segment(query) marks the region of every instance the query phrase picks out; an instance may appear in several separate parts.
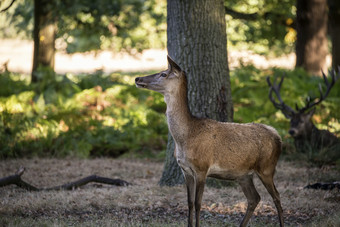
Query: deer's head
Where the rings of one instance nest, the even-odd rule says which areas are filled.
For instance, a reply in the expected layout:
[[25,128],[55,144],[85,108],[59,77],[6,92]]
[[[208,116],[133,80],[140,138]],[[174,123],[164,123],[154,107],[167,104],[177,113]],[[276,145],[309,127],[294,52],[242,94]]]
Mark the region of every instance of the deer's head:
[[168,69],[155,74],[143,77],[139,77],[135,78],[135,83],[138,88],[144,88],[158,92],[159,92],[164,95],[169,93],[176,92],[179,88],[185,73],[181,69],[169,56],[167,56],[168,62]]
[[[322,90],[321,84],[319,84],[319,88],[320,96],[318,99],[312,99],[308,96],[306,100],[306,105],[300,109],[297,104],[295,110],[289,106],[284,103],[280,95],[281,86],[284,80],[284,76],[282,76],[278,85],[276,81],[277,78],[275,76],[273,84],[271,82],[269,77],[267,77],[267,82],[270,88],[269,93],[269,98],[273,104],[276,108],[282,111],[286,118],[290,119],[290,126],[289,133],[292,137],[296,138],[303,137],[309,137],[312,131],[313,127],[315,127],[311,119],[315,111],[315,106],[319,104],[324,100],[325,100],[336,81],[340,76],[340,75],[336,75],[335,71],[330,72],[331,82],[328,80],[327,76],[323,73],[324,82],[327,88],[325,93]],[[277,102],[273,96],[273,91],[277,98]]]
[[313,109],[307,112],[296,112],[292,113],[292,115],[290,119],[290,127],[289,131],[288,131],[291,136],[295,138],[302,137],[308,137],[309,134],[312,130],[314,126],[314,125],[311,119],[315,111],[315,108],[313,108]]

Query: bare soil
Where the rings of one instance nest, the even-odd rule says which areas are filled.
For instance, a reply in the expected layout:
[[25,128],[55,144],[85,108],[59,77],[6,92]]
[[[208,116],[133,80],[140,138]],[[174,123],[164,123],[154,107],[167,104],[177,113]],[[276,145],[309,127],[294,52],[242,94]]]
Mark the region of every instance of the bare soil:
[[[22,179],[38,187],[49,187],[76,180],[89,175],[95,174],[105,177],[120,178],[133,184],[127,187],[119,187],[92,183],[73,191],[55,191],[29,192],[14,186],[8,186],[0,189],[0,226],[51,226],[162,226],[166,225],[175,226],[186,226],[187,209],[186,200],[186,190],[184,186],[168,187],[161,187],[157,184],[162,172],[163,164],[150,160],[106,159],[102,158],[90,160],[72,159],[28,159],[6,160],[0,161],[0,177],[11,175],[21,166],[27,167]],[[278,165],[275,180],[277,188],[281,195],[281,199],[284,212],[284,219],[287,226],[317,226],[323,223],[327,226],[335,226],[340,223],[339,217],[340,211],[340,195],[338,190],[328,191],[303,189],[307,184],[338,177],[339,172],[332,167],[314,168],[308,168],[304,165],[290,162],[280,161]],[[235,185],[230,187],[220,188],[205,187],[201,217],[201,226],[238,226],[246,210],[246,199],[239,186]],[[278,220],[275,207],[269,195],[257,177],[255,177],[255,185],[259,192],[262,199],[251,220],[250,226],[278,226]]]

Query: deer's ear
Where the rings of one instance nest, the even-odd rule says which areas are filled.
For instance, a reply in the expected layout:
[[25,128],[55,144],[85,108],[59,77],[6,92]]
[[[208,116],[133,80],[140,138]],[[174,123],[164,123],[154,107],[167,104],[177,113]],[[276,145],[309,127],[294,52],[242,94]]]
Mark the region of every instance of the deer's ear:
[[182,72],[182,70],[169,55],[167,55],[167,59],[169,64],[169,68],[171,72],[172,71]]

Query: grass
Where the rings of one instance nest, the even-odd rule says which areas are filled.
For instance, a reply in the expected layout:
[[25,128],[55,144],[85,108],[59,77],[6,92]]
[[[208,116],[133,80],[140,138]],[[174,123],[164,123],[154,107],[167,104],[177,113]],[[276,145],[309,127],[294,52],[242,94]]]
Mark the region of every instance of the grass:
[[[13,186],[0,188],[0,226],[186,226],[187,216],[186,191],[184,186],[168,187],[161,187],[157,184],[162,172],[163,163],[149,160],[111,159],[100,158],[88,160],[78,159],[20,159],[0,161],[0,169],[1,177],[13,174],[19,166],[25,166],[27,169],[22,179],[40,187],[46,187],[71,181],[88,175],[95,174],[107,177],[120,178],[132,183],[132,186],[124,187],[117,187],[94,184],[90,184],[73,191],[66,191],[28,192]],[[304,164],[280,161],[278,165],[275,180],[281,199],[284,212],[284,219],[287,226],[329,226],[339,226],[340,200],[337,190],[329,191],[302,189],[305,185],[331,177],[338,177],[338,172],[332,165],[322,169],[308,167]],[[201,218],[201,226],[238,226],[246,210],[246,199],[239,186],[216,188],[206,187],[203,198]],[[278,226],[278,220],[274,204],[259,179],[255,177],[255,185],[262,199],[251,220],[250,226]]]

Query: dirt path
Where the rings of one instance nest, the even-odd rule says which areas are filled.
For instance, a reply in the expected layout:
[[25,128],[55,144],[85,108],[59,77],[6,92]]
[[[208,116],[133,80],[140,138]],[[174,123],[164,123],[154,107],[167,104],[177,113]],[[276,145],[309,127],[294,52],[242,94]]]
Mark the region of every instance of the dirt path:
[[[186,191],[184,186],[170,187],[160,187],[156,184],[160,178],[163,164],[158,162],[137,160],[103,159],[86,160],[72,159],[21,159],[0,161],[0,177],[11,175],[21,166],[25,166],[27,169],[23,179],[39,187],[48,187],[75,180],[93,174],[114,178],[120,178],[134,184],[128,187],[117,187],[95,184],[91,184],[75,191],[47,192],[28,192],[11,185],[0,189],[0,226],[38,226],[43,224],[47,225],[62,226],[68,225],[75,226],[157,226],[168,224],[172,226],[186,226]],[[281,196],[285,222],[287,226],[318,226],[319,220],[331,227],[337,219],[340,213],[340,200],[338,191],[305,190],[303,186],[327,177],[337,176],[338,172],[331,168],[307,168],[296,164],[280,161],[275,179],[278,190]],[[246,210],[246,200],[239,187],[235,186],[219,189],[206,187],[203,198],[203,206],[201,218],[203,226],[219,226],[227,224],[237,226]],[[275,205],[256,176],[255,183],[262,199],[251,220],[251,226],[278,226]]]
[[[132,56],[125,53],[115,53],[108,51],[68,54],[58,51],[56,55],[55,64],[55,69],[57,73],[82,73],[80,72],[91,73],[99,69],[105,72],[124,71],[142,71],[163,69],[167,67],[166,56],[166,50],[158,50],[153,49],[149,50],[145,50],[143,53]],[[8,61],[8,68],[10,71],[30,74],[32,65],[33,51],[33,42],[25,40],[11,40],[5,39],[0,41],[0,65]],[[266,57],[251,53],[250,51],[229,51],[228,61],[231,69],[238,67],[242,64],[254,64],[257,68],[282,67],[292,69],[295,65],[295,55],[292,54],[278,58],[266,58]],[[328,57],[328,64],[330,64],[330,57]]]

